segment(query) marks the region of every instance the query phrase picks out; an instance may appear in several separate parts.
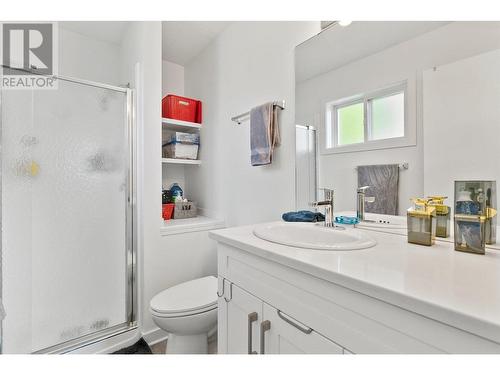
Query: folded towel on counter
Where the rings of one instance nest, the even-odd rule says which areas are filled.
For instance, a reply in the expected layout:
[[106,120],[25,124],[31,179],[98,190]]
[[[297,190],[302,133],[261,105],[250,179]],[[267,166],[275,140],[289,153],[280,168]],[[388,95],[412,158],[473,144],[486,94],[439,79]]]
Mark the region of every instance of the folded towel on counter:
[[288,212],[283,214],[282,217],[283,220],[289,222],[313,222],[324,221],[325,217],[322,213],[309,211],[299,211],[297,212]]
[[278,110],[271,102],[254,108],[250,112],[250,128],[251,150],[251,166],[257,166],[271,164],[275,147],[279,146],[280,142],[280,137],[278,119]]
[[369,165],[357,167],[358,177],[358,186],[371,186],[366,191],[366,196],[371,196],[375,197],[374,202],[365,202],[365,212],[392,215],[398,215],[398,196],[399,174],[399,164],[387,164],[385,165]]

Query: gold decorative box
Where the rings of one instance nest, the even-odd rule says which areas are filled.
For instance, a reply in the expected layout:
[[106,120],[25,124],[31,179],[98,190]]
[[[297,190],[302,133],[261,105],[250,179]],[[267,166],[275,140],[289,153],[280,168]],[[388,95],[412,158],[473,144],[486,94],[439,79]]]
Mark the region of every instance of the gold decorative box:
[[429,196],[429,205],[436,208],[436,237],[446,238],[450,236],[450,207],[443,203],[445,202],[446,196]]
[[436,207],[429,205],[429,199],[415,198],[411,200],[413,201],[414,205],[407,210],[408,242],[411,243],[429,246],[433,245],[435,243],[436,229]]

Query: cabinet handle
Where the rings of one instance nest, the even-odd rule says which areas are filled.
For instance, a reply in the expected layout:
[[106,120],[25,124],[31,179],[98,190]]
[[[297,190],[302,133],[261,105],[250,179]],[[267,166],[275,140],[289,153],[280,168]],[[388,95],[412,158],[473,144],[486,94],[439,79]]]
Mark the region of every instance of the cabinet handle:
[[265,354],[265,332],[271,329],[271,322],[268,320],[264,320],[266,321],[262,321],[260,327],[260,354]]
[[218,286],[217,295],[220,298],[224,296],[225,288],[225,278],[222,278],[222,292],[219,292],[220,286],[220,285]]
[[[228,304],[232,299],[232,287],[233,283],[231,282],[229,282],[229,299],[225,296],[226,292],[224,289],[224,299]],[[224,281],[226,281],[225,279]],[[225,290],[225,287],[224,288]]]
[[290,319],[283,313],[279,310],[277,310],[277,313],[280,318],[297,329],[306,334],[310,334],[313,330],[312,328],[308,327]]
[[257,321],[258,317],[258,316],[257,312],[253,312],[249,314],[248,315],[248,354],[257,354],[257,352],[252,350],[252,326],[253,322]]

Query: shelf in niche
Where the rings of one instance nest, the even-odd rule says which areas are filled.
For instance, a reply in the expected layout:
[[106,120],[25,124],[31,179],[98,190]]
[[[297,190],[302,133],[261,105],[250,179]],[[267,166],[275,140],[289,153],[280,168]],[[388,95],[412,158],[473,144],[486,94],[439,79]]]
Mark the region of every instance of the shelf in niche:
[[162,123],[165,130],[179,131],[184,132],[190,132],[192,133],[196,132],[200,130],[202,125],[201,124],[173,119],[167,118],[162,118]]
[[162,163],[171,164],[175,164],[194,165],[199,165],[201,164],[201,160],[180,159],[168,158],[162,158]]
[[221,219],[211,218],[201,215],[193,218],[181,219],[172,219],[167,221],[163,221],[163,223],[160,229],[162,236],[168,235],[184,233],[188,232],[205,231],[223,228],[225,227],[225,221]]

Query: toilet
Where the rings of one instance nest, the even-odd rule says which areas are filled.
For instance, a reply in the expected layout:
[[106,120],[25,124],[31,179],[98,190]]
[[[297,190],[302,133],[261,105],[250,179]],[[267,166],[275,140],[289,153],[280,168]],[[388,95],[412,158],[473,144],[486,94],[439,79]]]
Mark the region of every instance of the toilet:
[[157,326],[168,333],[167,354],[206,354],[208,347],[207,341],[209,333],[213,332],[217,324],[217,278],[213,276],[208,276],[176,285],[161,292],[153,297],[150,303],[150,310],[153,320]]

